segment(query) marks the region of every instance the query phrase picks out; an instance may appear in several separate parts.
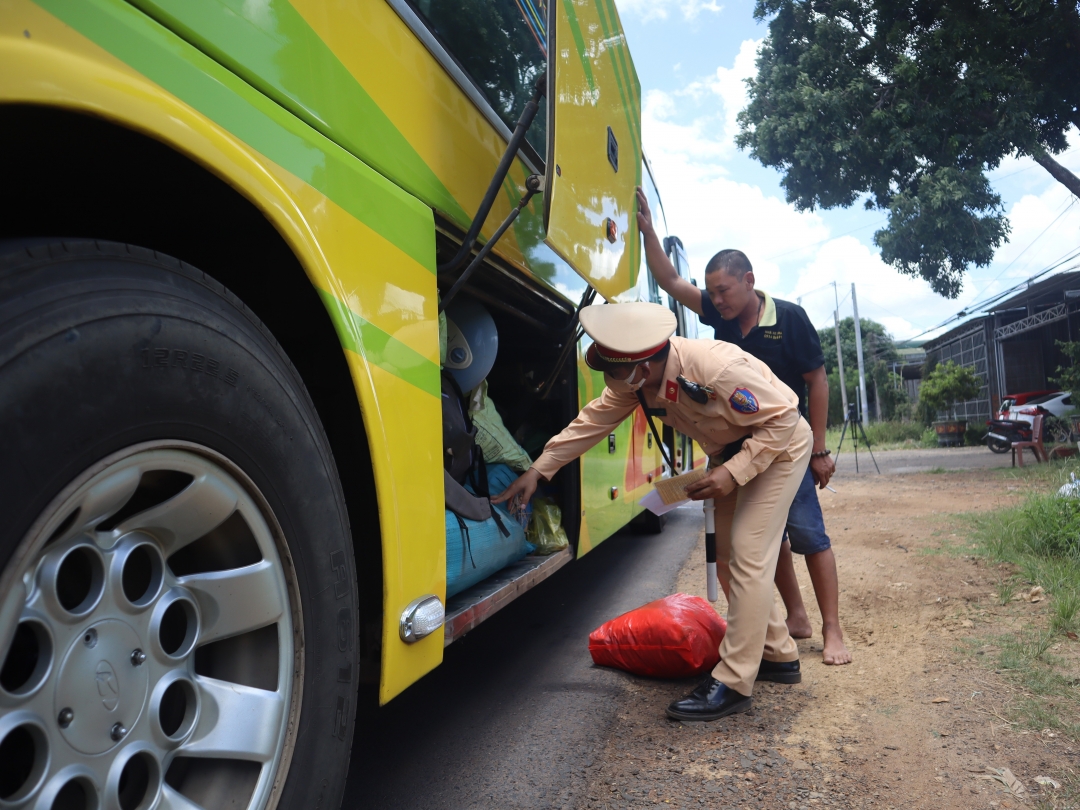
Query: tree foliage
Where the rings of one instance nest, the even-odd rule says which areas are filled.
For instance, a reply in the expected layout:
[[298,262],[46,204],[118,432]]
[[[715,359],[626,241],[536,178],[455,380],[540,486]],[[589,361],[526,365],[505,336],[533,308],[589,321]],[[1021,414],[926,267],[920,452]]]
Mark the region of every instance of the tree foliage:
[[[885,420],[894,419],[905,415],[908,398],[892,371],[892,365],[900,360],[893,338],[881,323],[860,317],[870,413],[876,414],[879,410]],[[838,424],[844,420],[837,362],[835,328],[828,327],[818,331],[825,359],[825,367],[830,387],[829,424]],[[848,401],[853,402],[858,394],[858,371],[854,319],[849,317],[840,321],[840,339]]]
[[750,103],[740,115],[738,143],[763,164],[781,169],[787,199],[801,210],[849,206],[862,198],[867,208],[888,211],[888,226],[874,235],[884,260],[906,274],[924,277],[941,296],[957,297],[967,267],[988,265],[1010,231],[1001,201],[985,177],[1008,154],[1030,155],[1080,197],[1080,180],[1049,157],[1064,150],[1069,126],[1080,126],[1080,19],[1077,0],[758,0],[754,16],[771,21],[757,64],[757,77],[748,81]]
[[1056,367],[1057,376],[1051,380],[1056,385],[1060,386],[1061,390],[1080,393],[1080,341],[1056,341],[1057,345],[1061,350],[1067,361],[1066,365]]
[[938,365],[923,379],[919,391],[920,403],[930,410],[939,411],[950,409],[957,403],[973,399],[978,395],[983,383],[971,368],[959,365],[950,360],[943,364]]

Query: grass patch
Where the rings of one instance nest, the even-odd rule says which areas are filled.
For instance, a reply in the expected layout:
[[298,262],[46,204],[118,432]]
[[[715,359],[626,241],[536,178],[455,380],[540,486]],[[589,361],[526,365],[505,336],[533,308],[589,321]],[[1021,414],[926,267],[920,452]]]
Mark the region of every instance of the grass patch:
[[[924,433],[928,430],[920,423],[887,421],[883,422],[872,422],[866,429],[866,435],[873,450],[910,449],[924,447]],[[841,426],[828,428],[826,435],[826,446],[835,452],[840,440]],[[844,439],[844,449],[848,448],[854,439],[849,428]],[[929,429],[933,442],[932,446],[937,446],[936,435]],[[860,429],[858,438],[860,447],[865,447]]]
[[1054,775],[1061,787],[1057,789],[1040,786],[1041,797],[1033,804],[1034,810],[1072,810],[1080,805],[1080,777],[1073,770],[1069,770]]
[[1007,482],[1026,483],[1049,486],[1053,486],[1053,493],[1062,484],[1069,480],[1070,474],[1075,473],[1080,477],[1080,463],[1077,458],[1071,458],[1060,460],[1056,460],[1048,464],[1042,463],[1035,464],[1026,461],[1031,457],[1029,453],[1025,458],[1027,466],[1023,467],[1007,467],[997,468],[994,472],[1002,480]]
[[1001,606],[1006,606],[1011,602],[1013,597],[1016,592],[1017,586],[1016,582],[1011,578],[1000,580],[996,590],[997,603]]
[[926,471],[929,474],[942,474],[948,471],[943,467],[937,466],[939,467],[932,468]]
[[1057,490],[1076,468],[1075,462],[1004,471],[1002,478],[1025,481],[1033,489],[1020,504],[991,513],[970,516],[977,551],[995,561],[1011,564],[1018,574],[1001,579],[995,591],[998,605],[1008,605],[1018,591],[1027,591],[1028,583],[1040,585],[1050,597],[1048,626],[1028,626],[1016,634],[1000,638],[997,668],[1023,689],[1009,707],[1014,723],[1034,730],[1053,729],[1080,741],[1080,683],[1075,662],[1054,654],[1054,648],[1061,644],[1063,654],[1075,653],[1078,644],[1066,634],[1076,633],[1080,619],[1080,498],[1057,496]]

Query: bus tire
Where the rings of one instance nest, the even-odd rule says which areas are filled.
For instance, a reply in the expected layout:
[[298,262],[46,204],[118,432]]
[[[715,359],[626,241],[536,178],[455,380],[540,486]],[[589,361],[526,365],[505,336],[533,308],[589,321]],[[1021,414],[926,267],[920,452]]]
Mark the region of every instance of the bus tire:
[[329,444],[301,378],[261,321],[221,284],[174,258],[133,246],[82,240],[36,240],[0,251],[0,410],[5,428],[0,447],[0,606],[0,749],[5,750],[5,798],[29,806],[160,808],[170,810],[338,808],[348,770],[356,702],[358,600],[349,520]]
[[632,524],[637,532],[644,534],[661,534],[666,524],[667,515],[657,515],[647,509],[634,518]]

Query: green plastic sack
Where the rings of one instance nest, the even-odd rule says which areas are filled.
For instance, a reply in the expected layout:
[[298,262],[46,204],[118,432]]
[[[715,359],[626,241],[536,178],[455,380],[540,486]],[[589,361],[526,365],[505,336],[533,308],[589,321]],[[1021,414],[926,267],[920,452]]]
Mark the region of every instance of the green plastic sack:
[[532,505],[532,517],[527,529],[526,534],[528,541],[537,547],[536,553],[542,555],[552,554],[565,548],[569,545],[567,536],[561,525],[561,510],[550,497],[533,498]]
[[486,379],[477,387],[469,398],[469,416],[477,430],[476,443],[482,450],[485,463],[492,464],[503,463],[520,474],[530,468],[532,462],[529,456],[514,439],[505,426],[494,404],[487,395],[488,385]]

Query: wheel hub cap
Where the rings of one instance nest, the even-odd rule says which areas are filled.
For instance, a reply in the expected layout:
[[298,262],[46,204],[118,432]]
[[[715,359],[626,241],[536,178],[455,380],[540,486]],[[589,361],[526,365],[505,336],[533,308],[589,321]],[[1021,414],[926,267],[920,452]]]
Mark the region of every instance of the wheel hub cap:
[[[244,474],[215,453],[195,445],[139,445],[105,460],[71,484],[35,526],[3,574],[8,586],[0,599],[0,715],[0,810],[214,810],[218,806],[255,810],[267,807],[287,765],[286,740],[298,712],[302,668],[296,661],[293,607],[297,601],[286,580],[285,547],[267,505]],[[209,647],[200,665],[195,651]]]
[[[100,754],[116,746],[124,739],[113,740],[112,728],[118,723],[126,729],[133,728],[141,717],[148,689],[148,669],[143,666],[134,666],[131,661],[131,652],[147,645],[132,627],[120,620],[104,620],[93,625],[71,644],[60,668],[54,703],[57,719],[65,709],[73,710],[73,716],[66,728],[58,723],[64,739],[79,752],[86,754]],[[95,642],[91,647],[86,640],[93,637],[90,630],[95,631]]]

